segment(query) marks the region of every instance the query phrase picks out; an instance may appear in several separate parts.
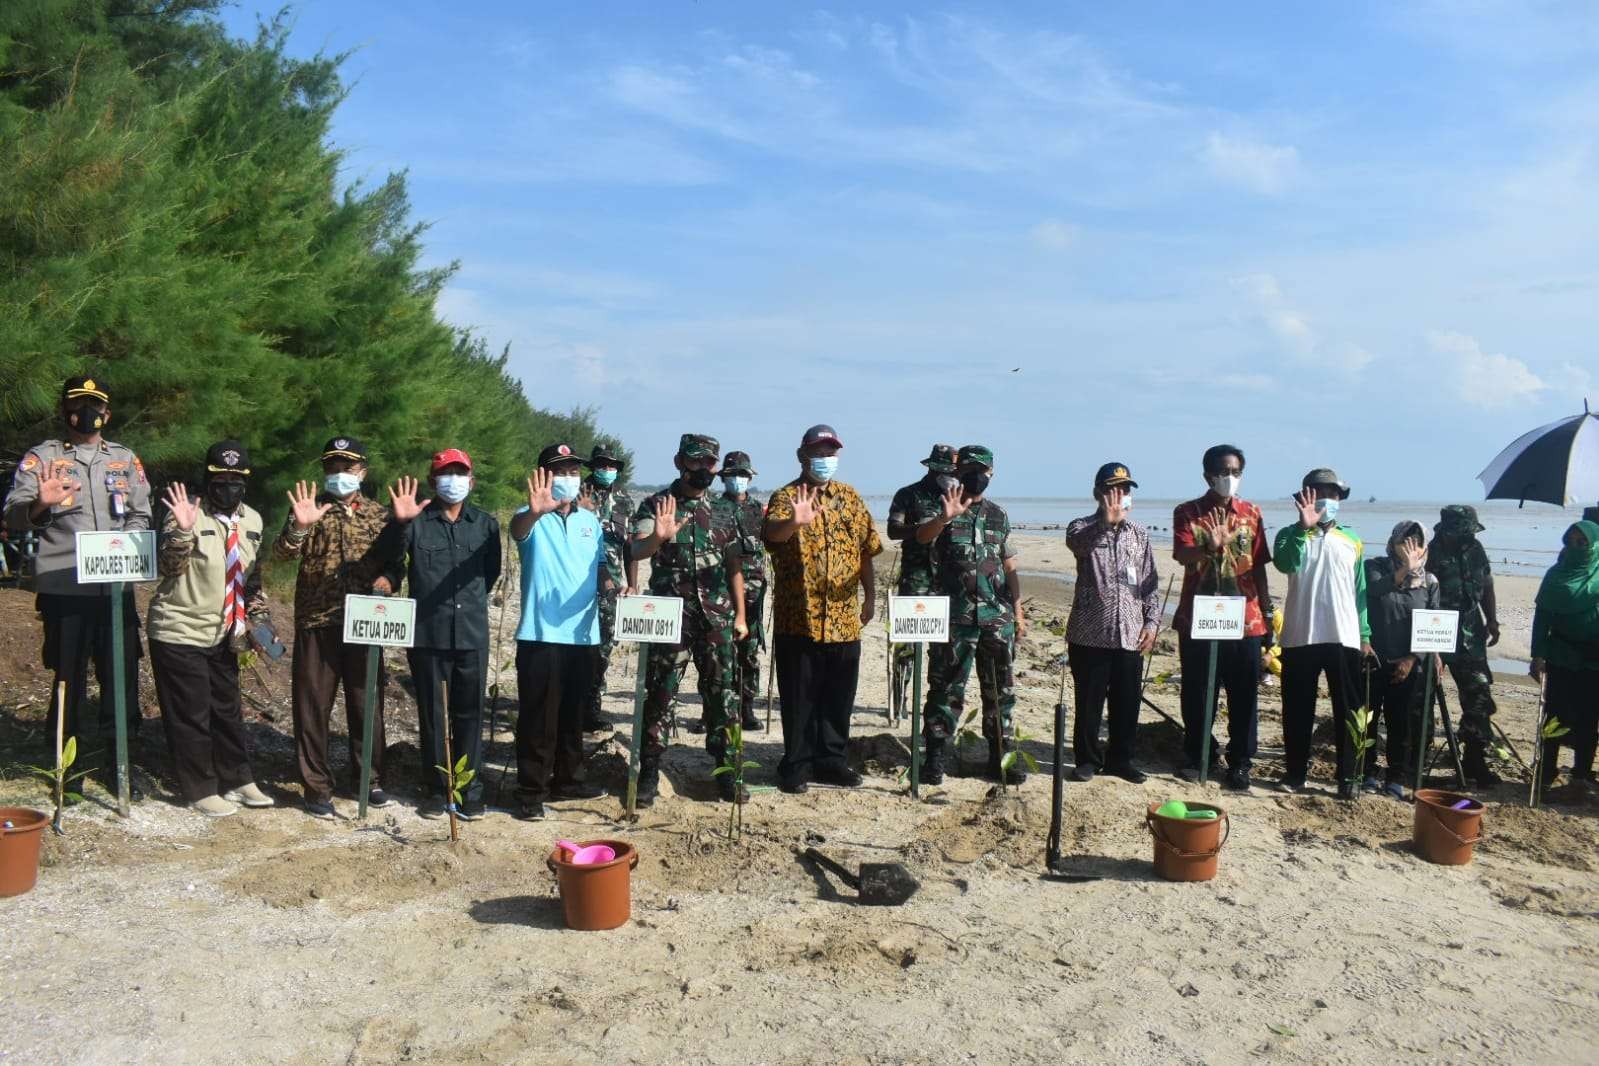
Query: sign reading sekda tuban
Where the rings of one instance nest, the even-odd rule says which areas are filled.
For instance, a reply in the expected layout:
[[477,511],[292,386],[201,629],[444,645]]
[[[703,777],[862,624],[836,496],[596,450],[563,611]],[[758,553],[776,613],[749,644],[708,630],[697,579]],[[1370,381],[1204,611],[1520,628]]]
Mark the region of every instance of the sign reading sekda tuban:
[[1245,636],[1245,601],[1244,597],[1208,596],[1196,595],[1193,600],[1192,618],[1190,635],[1191,639],[1216,640],[1242,640]]
[[623,596],[617,602],[614,633],[617,640],[630,642],[676,644],[681,642],[683,601],[680,597],[645,595]]
[[890,641],[894,643],[947,643],[949,639],[949,596],[891,596],[890,601]]
[[77,579],[79,583],[145,582],[158,580],[156,553],[157,533],[147,530],[128,531],[78,531],[75,536]]
[[416,600],[381,596],[346,595],[344,607],[344,641],[351,644],[412,647],[414,643],[416,612]]

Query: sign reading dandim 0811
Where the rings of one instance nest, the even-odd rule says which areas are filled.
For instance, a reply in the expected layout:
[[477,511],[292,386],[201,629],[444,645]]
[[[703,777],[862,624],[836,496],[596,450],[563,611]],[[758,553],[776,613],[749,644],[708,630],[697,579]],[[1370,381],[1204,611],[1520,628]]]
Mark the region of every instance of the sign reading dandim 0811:
[[891,596],[890,601],[890,641],[894,643],[944,643],[949,641],[949,596]]
[[679,597],[644,595],[619,597],[617,603],[614,633],[617,640],[630,642],[675,644],[681,642],[683,600]]
[[415,634],[416,603],[414,599],[376,596],[346,595],[344,609],[344,642],[352,644],[413,647]]
[[156,553],[157,534],[148,530],[129,531],[78,531],[75,535],[77,582],[82,583],[147,582],[158,580]]

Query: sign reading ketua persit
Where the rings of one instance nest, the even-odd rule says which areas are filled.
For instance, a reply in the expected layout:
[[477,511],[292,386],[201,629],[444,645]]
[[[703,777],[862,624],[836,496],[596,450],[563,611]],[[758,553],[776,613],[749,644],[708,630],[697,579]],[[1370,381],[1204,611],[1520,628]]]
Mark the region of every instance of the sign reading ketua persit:
[[1452,653],[1456,651],[1459,614],[1458,610],[1417,610],[1412,613],[1411,642],[1410,649],[1412,653]]
[[949,641],[949,596],[890,596],[890,641],[894,643],[944,643]]
[[157,580],[157,534],[148,530],[128,531],[78,531],[75,535],[77,579],[79,583],[145,582]]
[[1193,602],[1191,629],[1191,639],[1218,640],[1242,640],[1245,635],[1245,601],[1244,597],[1202,596],[1195,595]]
[[346,595],[344,606],[344,641],[351,644],[413,647],[415,633],[416,600],[378,596]]
[[630,642],[675,644],[681,642],[683,600],[678,597],[645,595],[623,596],[617,602],[614,633],[617,640]]

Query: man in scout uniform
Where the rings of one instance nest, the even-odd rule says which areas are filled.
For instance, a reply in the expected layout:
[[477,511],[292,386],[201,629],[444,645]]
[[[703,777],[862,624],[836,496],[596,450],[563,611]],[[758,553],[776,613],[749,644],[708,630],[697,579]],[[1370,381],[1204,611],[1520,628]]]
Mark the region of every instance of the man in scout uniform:
[[[54,672],[56,684],[67,683],[65,736],[80,737],[83,727],[81,712],[87,686],[87,663],[92,656],[100,686],[99,724],[103,736],[110,737],[113,721],[110,594],[107,585],[77,583],[75,534],[79,531],[146,530],[151,528],[150,490],[141,462],[131,450],[101,437],[111,417],[108,391],[92,377],[72,377],[64,383],[60,408],[66,431],[63,438],[47,440],[24,454],[4,506],[5,523],[14,534],[34,533],[39,545],[32,572],[38,612],[44,624],[43,664]],[[125,711],[131,735],[136,735],[141,718],[138,696],[138,661],[142,654],[134,596],[123,594],[124,653],[123,674]],[[96,775],[114,795],[119,791],[114,757],[108,743],[105,753],[79,761],[99,770]],[[142,799],[142,791],[130,781],[131,799]],[[48,729],[55,729],[55,704],[52,700]]]
[[1464,748],[1462,764],[1467,780],[1480,787],[1492,787],[1500,783],[1500,777],[1487,765],[1486,754],[1492,740],[1491,718],[1496,709],[1492,693],[1492,676],[1485,649],[1498,643],[1500,634],[1492,572],[1486,553],[1476,534],[1484,530],[1472,505],[1452,505],[1442,508],[1427,561],[1427,569],[1439,579],[1440,609],[1460,611],[1457,651],[1443,657],[1460,695],[1460,735]]
[[[682,435],[675,463],[681,475],[667,488],[643,500],[633,518],[633,557],[652,559],[650,593],[683,598],[682,642],[676,645],[650,644],[645,681],[644,734],[636,802],[645,807],[653,803],[657,793],[666,717],[689,659],[695,661],[707,729],[706,748],[718,766],[726,753],[733,695],[736,643],[749,636],[736,511],[706,494],[715,477],[720,445],[714,437],[691,433]],[[714,776],[723,800],[742,802],[747,797],[736,794],[732,774]]]
[[589,732],[601,731],[608,726],[600,714],[607,672],[613,646],[616,603],[619,595],[635,593],[637,588],[637,563],[632,557],[629,528],[634,506],[629,494],[617,487],[624,465],[611,448],[596,443],[586,464],[589,472],[582,486],[592,504],[603,530],[605,555],[599,578],[599,604],[600,640],[591,692],[585,712],[584,729]]
[[722,501],[734,509],[739,538],[745,599],[745,615],[750,633],[737,643],[736,672],[742,729],[758,731],[763,728],[762,720],[755,714],[754,703],[759,691],[760,675],[760,653],[765,645],[764,615],[768,578],[762,532],[766,509],[762,502],[750,498],[747,490],[755,473],[749,454],[741,451],[730,451],[725,458],[720,475],[724,486]]
[[[887,529],[889,539],[901,543],[897,595],[920,596],[940,594],[933,566],[930,546],[920,542],[914,535],[916,528],[939,513],[945,493],[959,484],[956,475],[957,450],[948,444],[935,444],[927,459],[921,460],[927,472],[918,481],[900,488],[894,495],[890,504]],[[904,702],[915,651],[915,645],[907,643],[894,646],[892,686],[894,694]]]
[[[1012,666],[1014,640],[1026,632],[1014,548],[1010,544],[1007,512],[984,497],[993,473],[993,453],[984,445],[962,446],[957,457],[958,484],[943,495],[938,513],[916,527],[915,540],[929,547],[942,592],[950,597],[950,643],[933,646],[935,680],[926,700],[924,730],[927,752],[920,779],[932,785],[943,782],[946,742],[958,729],[967,681],[976,661],[983,705],[982,727],[989,744],[988,775],[997,780],[1002,776],[1002,758],[1009,745],[1014,701]],[[1013,784],[1025,779],[1025,771],[1014,765],[1005,778]]]
[[[354,437],[336,436],[328,442],[321,457],[325,490],[318,494],[303,480],[288,495],[292,508],[272,549],[275,559],[300,559],[295,592],[295,632],[291,694],[295,740],[307,814],[320,818],[334,818],[332,799],[335,784],[328,758],[329,727],[334,700],[341,683],[344,690],[352,793],[359,788],[369,648],[343,643],[343,612],[345,595],[392,595],[402,579],[401,559],[379,540],[390,517],[388,510],[360,491],[367,468],[367,449]],[[380,784],[385,738],[383,712],[384,668],[380,655],[369,805],[384,806],[389,801]]]

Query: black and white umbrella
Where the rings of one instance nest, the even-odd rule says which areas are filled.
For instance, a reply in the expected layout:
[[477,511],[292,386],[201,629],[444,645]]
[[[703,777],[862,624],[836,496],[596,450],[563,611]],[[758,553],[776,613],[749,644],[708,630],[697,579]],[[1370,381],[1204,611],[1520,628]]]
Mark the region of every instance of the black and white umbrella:
[[1586,400],[1584,414],[1556,421],[1524,434],[1503,450],[1478,476],[1486,490],[1486,498],[1544,502],[1558,506],[1599,502],[1599,414],[1588,411]]

